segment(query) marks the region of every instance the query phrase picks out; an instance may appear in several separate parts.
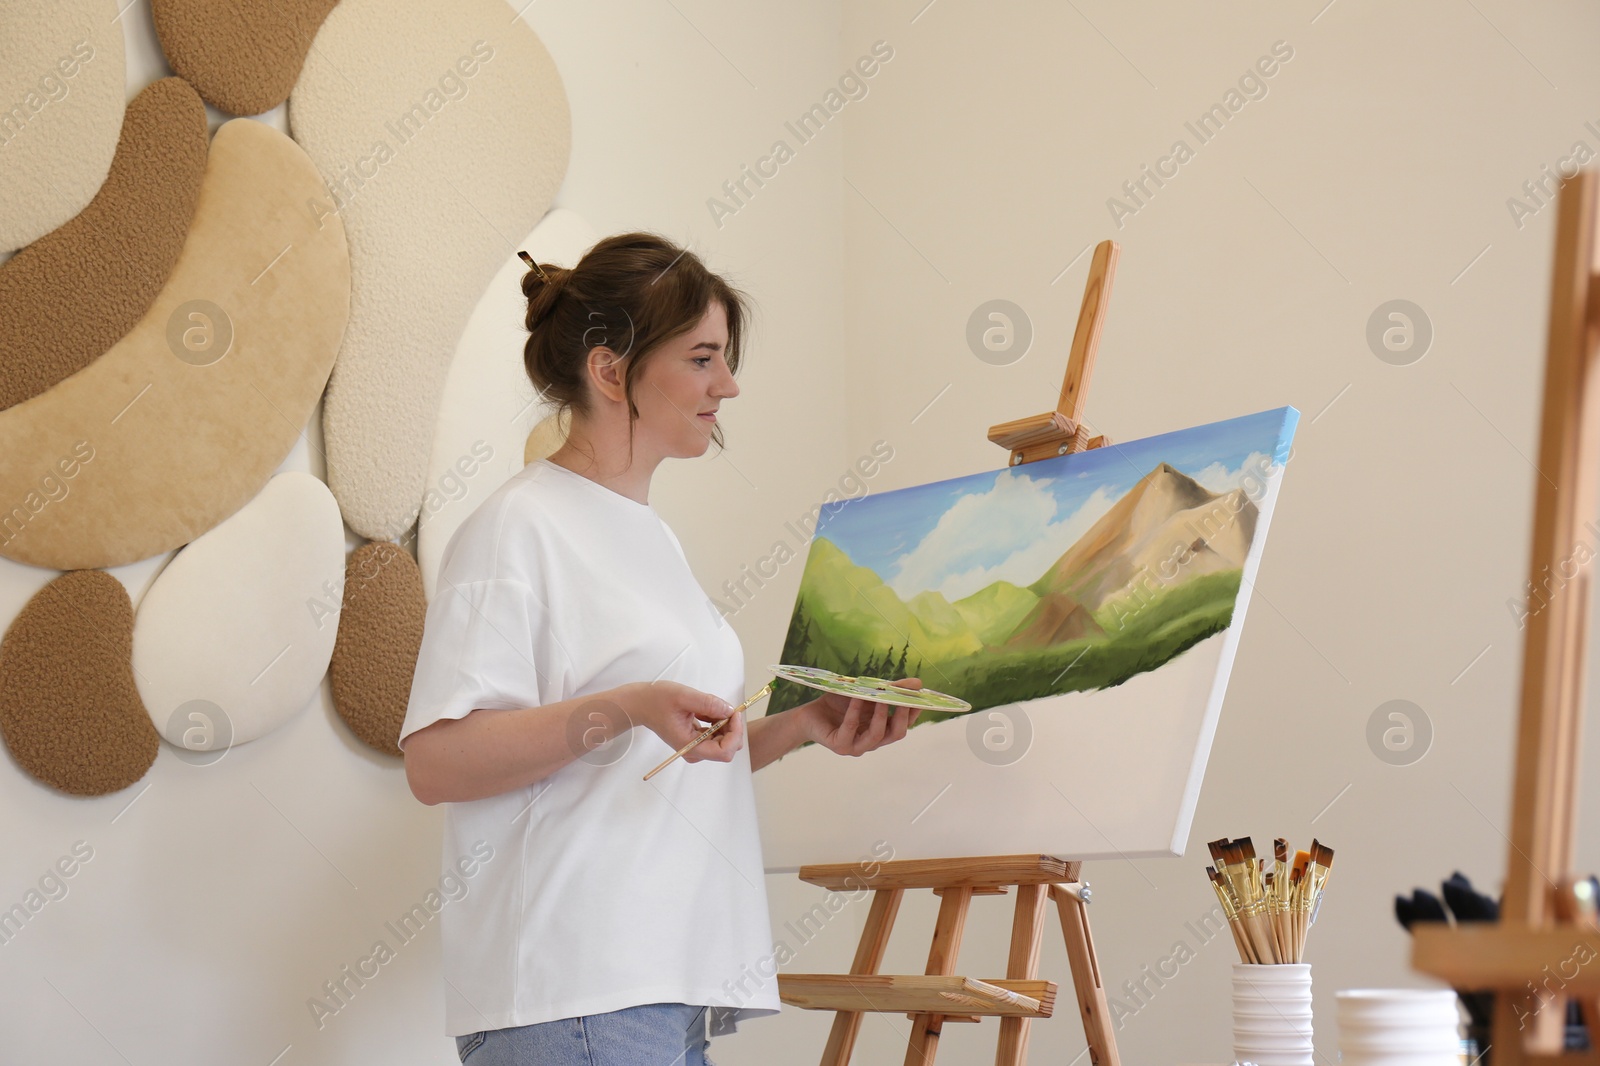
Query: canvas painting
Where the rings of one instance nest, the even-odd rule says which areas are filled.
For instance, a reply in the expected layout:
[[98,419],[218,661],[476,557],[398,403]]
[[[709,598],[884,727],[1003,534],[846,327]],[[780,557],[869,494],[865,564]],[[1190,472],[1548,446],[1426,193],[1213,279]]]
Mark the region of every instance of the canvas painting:
[[[1299,413],[1285,407],[1144,439],[831,504],[818,516],[780,661],[870,679],[912,677],[972,704],[966,711],[922,710],[906,738],[856,758],[841,757],[815,744],[804,745],[754,775],[768,872],[792,873],[802,864],[1038,852],[1076,859],[1182,854]],[[777,715],[819,695],[816,690],[780,678],[764,712]]]

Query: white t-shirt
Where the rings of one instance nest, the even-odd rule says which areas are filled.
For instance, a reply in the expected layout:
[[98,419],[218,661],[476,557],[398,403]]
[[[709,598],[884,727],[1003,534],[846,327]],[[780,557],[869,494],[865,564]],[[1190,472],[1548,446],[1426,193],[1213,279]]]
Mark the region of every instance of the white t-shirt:
[[[447,874],[463,856],[494,850],[467,882],[468,892],[439,911],[449,1037],[663,1002],[709,1005],[713,1033],[780,1010],[748,745],[730,762],[677,760],[647,782],[641,778],[675,750],[640,724],[533,785],[481,800],[446,804],[443,862]],[[540,458],[495,491],[454,533],[441,560],[437,592],[430,604],[400,740],[437,720],[463,717],[476,708],[510,709],[550,704],[637,682],[665,679],[707,691],[737,706],[746,697],[741,642],[692,574],[677,537],[653,509],[549,460]],[[577,715],[569,735],[577,752],[591,720]]]

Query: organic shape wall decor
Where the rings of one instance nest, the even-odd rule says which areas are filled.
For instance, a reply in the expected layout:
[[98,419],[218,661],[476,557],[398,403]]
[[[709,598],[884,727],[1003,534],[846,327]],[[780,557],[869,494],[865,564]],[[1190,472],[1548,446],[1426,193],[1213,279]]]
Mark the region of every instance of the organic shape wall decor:
[[296,471],[278,474],[246,506],[180,550],[141,598],[134,627],[133,664],[142,700],[157,730],[172,744],[193,751],[214,751],[261,737],[303,710],[316,694],[331,658],[337,631],[344,558],[344,529],[336,504],[323,482],[310,474]]
[[151,14],[161,47],[174,72],[189,80],[209,104],[232,115],[258,115],[284,103],[294,85],[316,33],[337,0],[236,0],[223,4],[201,0],[151,0]]
[[464,326],[489,281],[514,250],[509,241],[528,232],[545,213],[565,174],[570,147],[570,118],[566,96],[553,60],[525,21],[508,17],[503,0],[344,0],[328,16],[288,104],[292,133],[330,182],[316,204],[322,218],[341,217],[351,238],[352,280],[350,327],[328,385],[323,416],[329,484],[351,529],[372,541],[401,541],[421,511],[441,391]]
[[0,414],[0,554],[19,562],[58,569],[109,567],[137,561],[192,541],[254,498],[292,448],[320,396],[342,336],[349,308],[349,258],[339,218],[315,220],[305,208],[323,189],[315,167],[293,141],[259,121],[235,118],[215,133],[189,238],[168,283],[144,317],[107,353],[53,388]]
[[116,154],[104,183],[84,211],[0,265],[0,309],[0,410],[40,394],[101,356],[143,317],[168,280],[184,246],[196,208],[208,154],[208,126],[202,100],[182,78],[170,77],[152,82],[127,105]]
[[337,639],[329,672],[335,708],[357,738],[375,750],[398,757],[402,755],[398,745],[423,632],[426,605],[420,573],[413,558],[397,544],[373,541],[358,548],[347,561]]
[[33,777],[61,791],[90,797],[118,791],[138,781],[153,763],[160,743],[140,700],[131,666],[133,611],[127,591],[116,578],[99,570],[77,570],[62,574],[40,589],[11,624],[0,644],[0,734],[16,762]]

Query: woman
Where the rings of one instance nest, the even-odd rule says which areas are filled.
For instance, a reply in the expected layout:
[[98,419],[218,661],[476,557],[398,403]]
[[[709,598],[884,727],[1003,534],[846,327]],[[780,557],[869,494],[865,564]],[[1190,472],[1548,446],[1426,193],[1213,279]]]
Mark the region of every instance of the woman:
[[441,911],[448,1028],[464,1063],[604,1066],[650,1062],[702,1066],[709,1035],[780,1009],[775,979],[752,994],[734,983],[772,948],[751,774],[808,740],[853,757],[902,738],[917,715],[903,708],[830,694],[746,726],[743,713],[646,783],[644,775],[744,698],[743,652],[736,634],[695,580],[677,538],[648,503],[651,476],[664,458],[698,458],[720,436],[716,410],[734,396],[746,315],[742,296],[692,254],[651,233],[628,233],[602,239],[571,270],[528,263],[525,368],[535,387],[571,419],[567,442],[551,456],[530,463],[491,495],[454,534],[442,558],[400,740],[411,790],[423,804],[447,803],[443,862],[469,889]]

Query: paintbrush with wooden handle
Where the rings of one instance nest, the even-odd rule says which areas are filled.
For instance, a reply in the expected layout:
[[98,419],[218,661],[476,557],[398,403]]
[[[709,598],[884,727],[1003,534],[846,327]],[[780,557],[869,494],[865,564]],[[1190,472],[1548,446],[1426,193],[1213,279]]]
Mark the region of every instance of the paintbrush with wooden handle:
[[643,780],[647,781],[659,771],[712,735],[733,719],[734,715],[744,710],[771,692],[773,683],[769,681],[768,683],[742,703],[733,709],[728,716],[707,727],[686,744],[644,776]]

